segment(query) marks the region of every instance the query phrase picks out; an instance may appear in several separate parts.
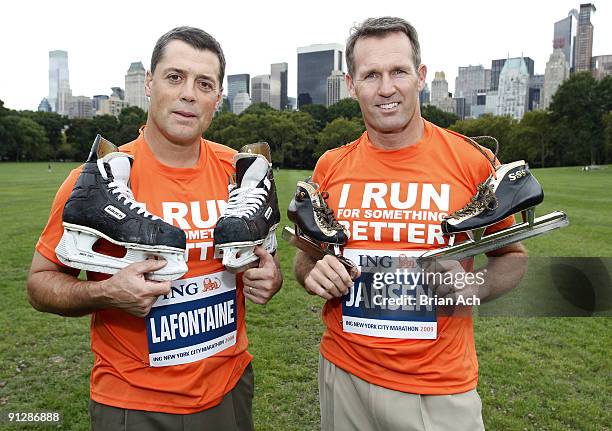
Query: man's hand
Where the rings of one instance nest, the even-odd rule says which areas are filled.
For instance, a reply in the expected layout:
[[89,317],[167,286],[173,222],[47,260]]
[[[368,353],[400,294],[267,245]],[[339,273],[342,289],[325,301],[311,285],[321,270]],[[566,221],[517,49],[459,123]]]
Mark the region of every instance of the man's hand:
[[244,296],[254,303],[259,304],[266,304],[281,288],[283,280],[278,263],[272,255],[263,248],[258,246],[254,248],[254,252],[259,258],[259,263],[258,267],[247,269],[243,274]]
[[162,260],[145,260],[145,261],[133,263],[119,271],[110,278],[101,282],[101,289],[104,303],[110,307],[120,309],[137,317],[145,317],[149,312],[153,304],[160,295],[164,295],[170,293],[170,281],[159,282],[145,279],[145,274],[160,269],[166,265],[166,261]]
[[353,282],[345,266],[336,258],[330,255],[325,255],[322,259],[318,260],[314,266],[304,278],[304,286],[307,292],[312,295],[317,295],[327,300],[345,295],[353,284]]

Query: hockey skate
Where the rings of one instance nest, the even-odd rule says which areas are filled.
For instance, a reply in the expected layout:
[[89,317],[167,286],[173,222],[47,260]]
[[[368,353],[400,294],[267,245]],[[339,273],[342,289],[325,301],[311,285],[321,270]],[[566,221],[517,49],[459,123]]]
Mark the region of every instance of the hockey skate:
[[[179,228],[171,225],[146,211],[144,204],[135,201],[129,185],[132,157],[119,151],[116,146],[98,135],[95,140],[87,161],[63,210],[64,233],[55,251],[60,261],[70,267],[90,271],[113,274],[131,263],[145,260],[149,258],[167,260],[166,266],[154,272],[146,274],[146,278],[158,281],[174,280],[179,278],[187,272],[185,257],[186,241],[185,233]],[[119,257],[103,254],[94,250],[94,245],[100,238],[125,248],[127,252],[124,257]]]
[[[425,253],[417,259],[420,264],[439,258],[459,260],[501,248],[506,246],[569,225],[569,220],[565,213],[558,211],[535,218],[535,207],[543,201],[544,196],[542,188],[524,161],[520,160],[512,163],[500,165],[486,181],[478,186],[477,193],[467,205],[445,218],[441,224],[442,232],[450,237],[448,246],[443,248]],[[485,235],[487,227],[495,224],[516,213],[521,213],[522,222],[500,231]],[[455,245],[455,235],[464,232],[469,238],[465,241]]]
[[244,146],[234,157],[234,165],[236,169],[235,183],[230,186],[229,200],[224,213],[219,219],[214,231],[215,258],[222,258],[222,262],[228,271],[236,273],[241,272],[251,266],[258,258],[254,251],[255,246],[262,246],[270,253],[275,253],[277,246],[275,231],[280,221],[280,215],[276,190],[272,169],[270,149],[267,143],[261,142]]
[[307,180],[298,182],[296,192],[288,207],[287,213],[288,217],[295,225],[295,230],[285,226],[282,237],[292,245],[298,248],[317,260],[321,259],[327,254],[333,255],[342,263],[353,278],[358,275],[358,270],[353,262],[342,256],[342,248],[348,240],[348,234],[344,226],[337,222],[332,211],[325,201],[327,193],[318,191],[318,185]]

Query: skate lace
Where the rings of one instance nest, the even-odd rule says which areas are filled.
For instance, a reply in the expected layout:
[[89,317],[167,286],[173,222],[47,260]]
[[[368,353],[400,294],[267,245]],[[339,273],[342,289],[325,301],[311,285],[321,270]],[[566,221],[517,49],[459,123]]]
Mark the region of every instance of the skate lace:
[[151,218],[153,221],[160,218],[148,212],[145,208],[144,204],[136,201],[131,190],[127,185],[122,182],[111,181],[108,186],[112,194],[118,195],[117,199],[125,205],[129,206],[130,210],[137,209],[137,214],[141,214],[145,217]]
[[319,205],[312,205],[316,215],[326,228],[333,230],[340,231],[344,230],[344,227],[336,220],[332,209],[327,205],[326,200],[329,196],[327,192],[319,192]]
[[445,218],[446,219],[454,218],[457,219],[479,213],[486,209],[493,210],[497,208],[498,202],[493,189],[493,185],[492,185],[487,182],[478,185],[476,194],[471,198],[470,202],[460,209]]
[[227,207],[223,216],[236,216],[240,217],[244,215],[249,216],[253,216],[266,200],[267,196],[267,192],[264,188],[248,187],[244,188],[236,187],[230,191]]

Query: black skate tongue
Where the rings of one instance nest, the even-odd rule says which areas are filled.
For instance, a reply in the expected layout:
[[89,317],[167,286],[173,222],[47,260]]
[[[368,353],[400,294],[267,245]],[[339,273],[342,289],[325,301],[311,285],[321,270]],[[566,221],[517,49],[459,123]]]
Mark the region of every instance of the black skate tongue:
[[127,154],[119,152],[115,152],[117,153],[112,153],[104,157],[104,163],[107,168],[107,173],[109,177],[117,181],[127,184],[129,180],[130,176],[131,166],[131,158]]
[[267,177],[269,163],[265,157],[256,155],[252,156],[242,157],[236,161],[236,178],[238,187],[257,187],[262,180]]

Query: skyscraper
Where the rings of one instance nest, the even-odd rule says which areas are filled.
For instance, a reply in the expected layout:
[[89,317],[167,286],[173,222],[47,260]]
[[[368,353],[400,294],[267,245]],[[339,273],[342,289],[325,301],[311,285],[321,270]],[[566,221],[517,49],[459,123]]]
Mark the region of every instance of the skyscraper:
[[265,103],[270,105],[270,75],[257,75],[251,79],[251,92],[252,97],[251,99],[252,103]]
[[56,50],[54,51],[49,51],[49,95],[48,99],[52,109],[61,115],[68,115],[71,95],[69,80],[68,57],[68,51]]
[[298,109],[302,106],[308,104],[320,104],[325,105],[327,101],[327,79],[331,74],[333,70],[343,70],[342,60],[343,50],[341,44],[318,44],[297,48],[298,58],[298,75],[297,77]]
[[567,17],[559,21],[554,23],[554,29],[553,50],[560,49],[563,53],[569,68],[572,69],[575,63],[575,49],[577,29],[577,21],[578,13],[576,9],[573,9],[569,12]]
[[544,77],[543,99],[541,105],[542,109],[546,109],[549,107],[553,97],[562,82],[569,78],[569,67],[565,57],[564,52],[561,48],[557,48],[552,53],[546,65]]
[[576,43],[576,56],[575,71],[578,72],[591,70],[592,51],[593,39],[593,26],[590,21],[591,12],[595,12],[596,10],[595,6],[591,3],[586,3],[580,5]]
[[52,109],[50,104],[47,98],[43,98],[39,104],[37,111],[42,112],[52,112]]
[[227,76],[228,88],[228,98],[230,105],[233,111],[233,100],[236,95],[240,93],[247,93],[247,95],[250,95],[250,74],[236,74]]
[[473,104],[475,105],[478,92],[487,88],[489,84],[486,81],[486,70],[482,65],[474,66],[471,65],[466,67],[459,67],[455,83],[455,98],[465,98],[465,105],[462,112],[466,117],[471,115],[470,109]]
[[593,76],[598,80],[600,80],[607,76],[612,76],[612,55],[602,55],[600,56],[596,56],[592,58]]
[[236,94],[233,100],[232,105],[232,110],[234,114],[238,115],[240,114],[251,105],[251,101],[248,93],[244,92],[239,92],[241,93]]
[[435,77],[431,84],[431,104],[441,110],[447,112],[454,112],[455,108],[453,103],[453,99],[449,97],[448,88],[448,83],[445,78],[445,74],[442,70],[442,72],[435,72]]
[[148,111],[148,99],[145,93],[145,79],[146,73],[144,68],[142,62],[132,62],[125,76],[125,99],[130,106],[136,106],[140,108],[144,111]]
[[[507,59],[500,59],[496,60],[492,60],[490,91],[497,91],[499,86],[499,77]],[[529,57],[519,57],[524,60],[529,74],[531,77],[534,73],[534,61]]]
[[69,115],[71,119],[72,118],[93,119],[94,113],[92,99],[88,97],[84,96],[77,96],[72,98],[70,105],[70,111]]
[[430,93],[429,88],[427,82],[421,91],[420,90],[419,97],[419,101],[420,105],[426,105],[430,103]]
[[537,75],[537,74],[530,77],[529,83],[528,98],[528,111],[542,109],[543,95],[544,79],[544,75]]
[[516,119],[521,119],[528,108],[529,96],[529,86],[531,73],[529,73],[526,61],[522,57],[509,59],[505,62],[504,66],[499,75],[499,82],[497,104],[496,115],[509,115]]
[[330,106],[340,101],[341,100],[349,97],[348,90],[345,81],[345,76],[344,72],[335,69],[327,79],[327,97],[326,106]]
[[277,63],[271,64],[270,89],[270,104],[274,109],[281,110],[287,109],[288,102],[287,97],[287,87],[288,64],[284,62],[282,63]]

